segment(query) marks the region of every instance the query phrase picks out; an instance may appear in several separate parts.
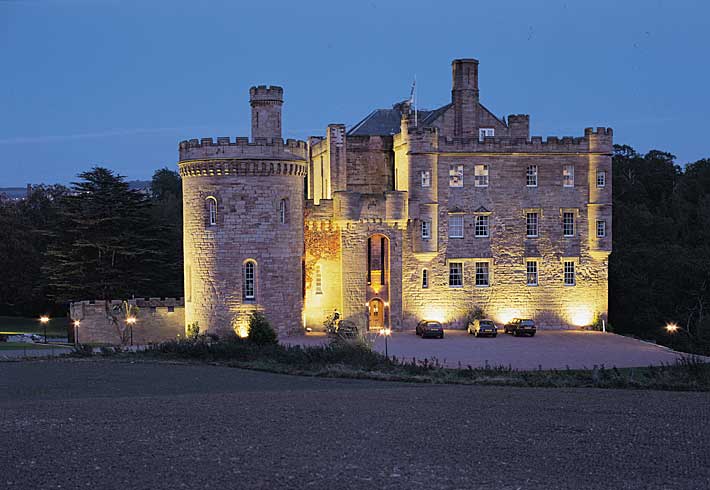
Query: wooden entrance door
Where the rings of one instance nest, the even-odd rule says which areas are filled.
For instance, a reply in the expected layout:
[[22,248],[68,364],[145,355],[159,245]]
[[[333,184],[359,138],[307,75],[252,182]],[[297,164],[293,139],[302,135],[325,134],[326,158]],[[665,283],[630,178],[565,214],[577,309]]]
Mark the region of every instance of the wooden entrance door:
[[381,329],[385,326],[384,323],[384,304],[382,300],[378,299],[374,299],[370,301],[369,308],[369,330],[374,330],[376,331]]

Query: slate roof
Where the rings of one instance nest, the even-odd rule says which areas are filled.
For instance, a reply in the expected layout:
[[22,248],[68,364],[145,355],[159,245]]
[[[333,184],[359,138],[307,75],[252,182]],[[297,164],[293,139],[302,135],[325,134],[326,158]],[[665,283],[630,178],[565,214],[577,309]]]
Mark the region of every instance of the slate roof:
[[[372,112],[362,120],[353,126],[346,134],[350,136],[373,135],[391,135],[398,134],[401,129],[401,121],[402,113],[399,103],[393,109],[377,109]],[[422,125],[428,125],[439,117],[452,104],[448,104],[435,110],[421,110],[417,111],[418,122]]]

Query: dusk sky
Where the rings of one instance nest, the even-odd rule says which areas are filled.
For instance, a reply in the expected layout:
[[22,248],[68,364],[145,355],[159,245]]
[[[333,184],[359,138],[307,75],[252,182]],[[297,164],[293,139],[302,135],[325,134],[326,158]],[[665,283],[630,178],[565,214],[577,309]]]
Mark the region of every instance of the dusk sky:
[[102,164],[132,179],[149,179],[157,168],[176,168],[178,141],[189,138],[249,135],[248,88],[261,83],[284,86],[284,137],[300,138],[323,133],[328,122],[353,125],[375,108],[385,108],[407,97],[416,74],[419,107],[434,108],[449,102],[452,58],[479,58],[481,102],[497,115],[530,113],[532,135],[582,136],[584,126],[613,126],[615,143],[631,145],[642,153],[654,148],[674,153],[681,164],[710,156],[708,33],[710,26],[710,3],[699,1],[509,1],[505,2],[449,1],[279,2],[76,0],[0,0],[0,149],[3,169],[0,187],[71,182],[78,172]]

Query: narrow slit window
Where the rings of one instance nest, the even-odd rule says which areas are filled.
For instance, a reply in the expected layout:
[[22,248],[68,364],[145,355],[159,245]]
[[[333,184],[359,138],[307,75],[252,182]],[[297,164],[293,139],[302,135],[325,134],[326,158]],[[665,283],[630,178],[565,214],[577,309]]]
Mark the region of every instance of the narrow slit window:
[[315,266],[315,294],[323,294],[322,283],[322,269],[320,264]]
[[212,197],[207,197],[208,218],[208,222],[209,226],[215,226],[217,223],[217,203],[216,198]]
[[426,290],[429,286],[429,273],[428,269],[423,269],[422,272],[422,288]]
[[243,292],[243,296],[245,300],[251,300],[255,299],[255,285],[256,267],[256,263],[250,260],[244,264],[243,277],[244,288]]

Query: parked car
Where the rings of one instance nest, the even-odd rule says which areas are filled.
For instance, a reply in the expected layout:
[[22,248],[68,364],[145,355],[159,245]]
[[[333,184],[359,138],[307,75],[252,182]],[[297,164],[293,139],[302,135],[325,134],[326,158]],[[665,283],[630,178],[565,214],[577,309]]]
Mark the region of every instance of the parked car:
[[488,336],[495,337],[497,336],[497,328],[495,324],[492,320],[488,319],[476,319],[472,322],[468,324],[468,333],[474,335],[478,337],[486,335]]
[[443,327],[441,323],[437,321],[427,320],[422,320],[417,324],[415,332],[416,332],[416,335],[423,337],[421,338],[431,337],[443,339],[444,335],[444,331]]
[[510,333],[515,336],[526,335],[530,336],[534,336],[536,332],[536,327],[535,322],[531,319],[521,319],[515,318],[505,325],[504,328],[505,333]]

